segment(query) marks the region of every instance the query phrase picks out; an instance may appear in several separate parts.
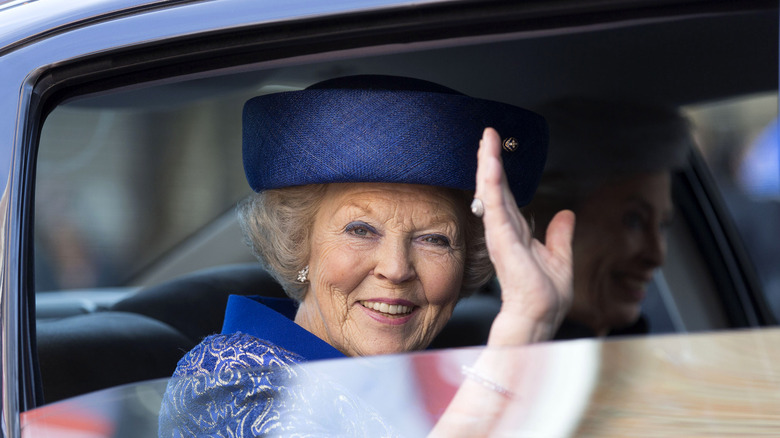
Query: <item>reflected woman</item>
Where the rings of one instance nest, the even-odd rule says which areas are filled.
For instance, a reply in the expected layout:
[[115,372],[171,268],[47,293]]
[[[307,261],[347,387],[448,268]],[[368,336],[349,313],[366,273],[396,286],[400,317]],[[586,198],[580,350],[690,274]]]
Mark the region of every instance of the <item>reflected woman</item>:
[[578,220],[573,242],[574,270],[574,293],[572,307],[564,323],[556,335],[556,339],[569,339],[582,337],[648,333],[648,325],[639,310],[655,270],[663,264],[666,254],[666,232],[673,218],[673,205],[671,195],[671,172],[683,166],[692,142],[687,121],[674,110],[643,103],[570,98],[549,103],[537,109],[549,122],[551,135],[548,163],[536,197],[524,211],[537,225],[544,226],[558,209],[572,209],[577,215]]

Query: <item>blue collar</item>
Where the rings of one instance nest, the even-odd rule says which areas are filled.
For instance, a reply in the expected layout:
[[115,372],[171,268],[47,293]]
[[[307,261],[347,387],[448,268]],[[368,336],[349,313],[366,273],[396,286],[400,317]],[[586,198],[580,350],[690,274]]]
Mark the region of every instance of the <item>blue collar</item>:
[[343,358],[345,355],[326,342],[294,323],[294,319],[297,308],[297,303],[290,299],[282,298],[273,298],[258,296],[245,296],[231,295],[229,297],[221,334],[229,334],[239,332],[245,333],[274,344],[302,356],[306,360],[313,360],[337,358]]

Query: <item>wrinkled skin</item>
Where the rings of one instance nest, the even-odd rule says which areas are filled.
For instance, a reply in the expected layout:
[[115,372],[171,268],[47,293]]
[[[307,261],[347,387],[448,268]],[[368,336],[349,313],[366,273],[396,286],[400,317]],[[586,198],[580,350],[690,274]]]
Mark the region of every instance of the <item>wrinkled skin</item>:
[[[443,189],[423,185],[365,183],[361,184],[332,184],[328,187],[313,224],[309,279],[311,283],[295,321],[348,356],[394,353],[423,349],[429,345],[450,317],[460,292],[465,258],[462,217],[467,212]],[[381,308],[382,303],[397,307],[393,309]]]

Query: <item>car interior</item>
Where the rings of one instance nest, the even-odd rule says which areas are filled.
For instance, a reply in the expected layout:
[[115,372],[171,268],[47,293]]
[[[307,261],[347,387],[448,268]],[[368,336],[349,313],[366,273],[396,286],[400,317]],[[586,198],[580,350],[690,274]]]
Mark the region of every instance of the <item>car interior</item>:
[[[241,113],[243,102],[256,95],[303,88],[318,81],[344,75],[370,73],[409,76],[434,81],[473,96],[510,103],[531,109],[556,96],[601,96],[664,103],[684,109],[698,131],[698,149],[691,151],[688,166],[674,176],[673,195],[676,213],[668,237],[668,258],[655,275],[643,309],[654,335],[774,325],[780,291],[758,267],[759,262],[730,209],[735,184],[721,170],[734,167],[723,160],[745,157],[753,140],[777,118],[778,11],[760,8],[742,13],[717,11],[582,23],[548,22],[536,28],[510,27],[498,33],[484,30],[437,40],[409,37],[405,43],[363,42],[357,47],[263,61],[250,54],[238,65],[218,65],[197,73],[181,72],[150,80],[143,74],[117,85],[72,90],[72,95],[51,107],[41,128],[35,173],[34,276],[38,365],[45,403],[121,384],[170,376],[178,360],[205,336],[219,332],[228,294],[284,296],[284,291],[254,259],[239,229],[234,206],[249,193],[241,165]],[[485,344],[492,319],[500,307],[500,287],[494,281],[474,296],[460,302],[451,321],[431,348],[449,348]]]

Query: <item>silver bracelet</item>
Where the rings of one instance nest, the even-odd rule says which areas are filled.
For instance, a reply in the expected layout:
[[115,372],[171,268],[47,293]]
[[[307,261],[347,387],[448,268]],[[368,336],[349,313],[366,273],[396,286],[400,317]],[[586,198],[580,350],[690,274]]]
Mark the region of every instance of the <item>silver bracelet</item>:
[[497,393],[509,399],[515,398],[515,393],[507,388],[485,377],[469,366],[463,365],[461,369],[462,374],[468,378]]

